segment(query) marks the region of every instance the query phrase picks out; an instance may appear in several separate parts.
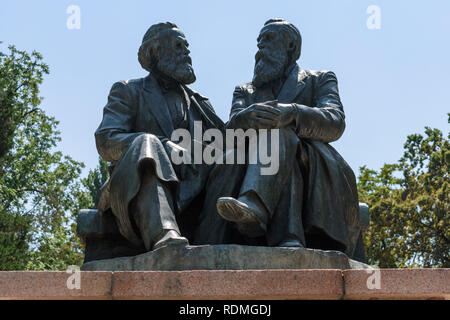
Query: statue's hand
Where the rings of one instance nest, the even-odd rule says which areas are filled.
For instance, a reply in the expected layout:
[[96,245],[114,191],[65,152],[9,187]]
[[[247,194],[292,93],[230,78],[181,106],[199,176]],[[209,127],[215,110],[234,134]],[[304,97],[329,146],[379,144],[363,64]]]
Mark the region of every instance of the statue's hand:
[[278,120],[274,127],[275,128],[281,128],[289,126],[293,122],[294,122],[296,115],[296,108],[292,105],[294,104],[288,104],[278,103],[272,107],[274,108],[274,109],[279,111],[280,115],[279,114]]
[[259,129],[271,129],[276,127],[277,123],[279,123],[282,112],[278,109],[272,106],[278,102],[274,101],[269,101],[262,103],[256,103],[251,105],[245,109],[236,114],[233,118],[233,127],[235,128],[250,129],[248,128]]

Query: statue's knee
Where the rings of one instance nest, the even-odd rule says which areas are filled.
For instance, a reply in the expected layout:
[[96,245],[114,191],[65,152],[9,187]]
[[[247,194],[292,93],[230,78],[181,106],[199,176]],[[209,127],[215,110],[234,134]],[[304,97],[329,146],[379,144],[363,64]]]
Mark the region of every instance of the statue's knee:
[[[139,149],[137,150],[148,149],[148,148],[152,149],[156,148],[157,149],[164,149],[164,147],[162,143],[159,138],[156,135],[148,133],[145,133],[138,135],[133,141],[129,149],[134,150]],[[135,151],[130,151],[133,152]]]
[[159,139],[156,135],[149,133],[144,133],[142,134],[141,134],[134,139],[133,143],[152,142],[161,143]]

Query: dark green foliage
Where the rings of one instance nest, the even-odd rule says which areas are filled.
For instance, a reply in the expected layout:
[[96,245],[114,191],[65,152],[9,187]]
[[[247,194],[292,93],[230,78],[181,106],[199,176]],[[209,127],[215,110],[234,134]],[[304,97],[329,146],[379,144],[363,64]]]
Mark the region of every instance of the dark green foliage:
[[449,165],[450,161],[449,134],[445,138],[440,130],[425,127],[425,135],[415,134],[409,135],[404,146],[404,154],[397,164],[387,164],[378,172],[364,167],[360,168],[359,185],[358,183],[360,201],[368,203],[371,208],[371,221],[370,226],[364,237],[368,260],[372,264],[376,264],[383,268],[408,267],[450,267],[449,255],[450,251],[450,176]]

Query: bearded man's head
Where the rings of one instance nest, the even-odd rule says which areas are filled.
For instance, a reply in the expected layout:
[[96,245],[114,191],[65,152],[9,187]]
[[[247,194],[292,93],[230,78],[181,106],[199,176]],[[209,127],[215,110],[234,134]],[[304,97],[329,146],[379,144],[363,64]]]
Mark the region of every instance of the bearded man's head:
[[191,57],[189,56],[188,43],[184,35],[175,24],[170,22],[154,24],[149,28],[144,36],[138,52],[138,59],[142,67],[149,72],[159,72],[165,76],[183,84],[189,84],[195,82],[196,78],[192,65]]
[[296,27],[286,20],[275,18],[267,21],[261,31],[257,40],[259,49],[255,56],[255,65],[254,70],[253,85],[257,87],[262,87],[270,85],[274,81],[281,78],[288,67],[297,60],[300,56],[302,39],[300,33]]

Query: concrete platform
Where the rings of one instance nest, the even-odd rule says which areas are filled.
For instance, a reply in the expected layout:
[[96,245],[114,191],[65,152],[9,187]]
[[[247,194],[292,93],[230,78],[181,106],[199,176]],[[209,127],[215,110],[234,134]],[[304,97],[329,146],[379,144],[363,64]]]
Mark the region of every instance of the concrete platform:
[[[0,299],[155,299],[308,299],[450,299],[450,269],[418,269],[346,270],[332,269],[310,270],[229,270],[165,271],[82,271],[78,274],[69,274],[65,272],[42,271],[38,272],[0,272]],[[79,276],[79,288],[69,289],[67,285],[69,277]],[[373,281],[377,276],[379,281]]]

